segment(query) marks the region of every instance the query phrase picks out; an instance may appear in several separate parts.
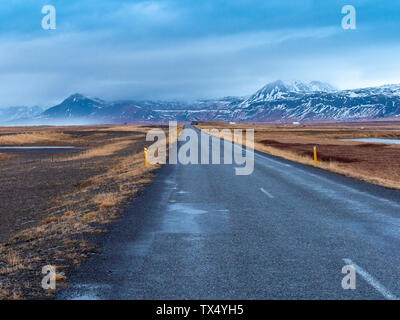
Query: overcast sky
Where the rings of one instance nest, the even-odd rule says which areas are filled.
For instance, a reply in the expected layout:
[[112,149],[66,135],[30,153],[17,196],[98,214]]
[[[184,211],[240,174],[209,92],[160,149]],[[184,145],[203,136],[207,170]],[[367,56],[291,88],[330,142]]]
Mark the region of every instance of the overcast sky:
[[[328,82],[341,89],[370,86],[391,83],[400,83],[400,1],[352,0],[163,0],[154,1],[112,0],[1,0],[0,5],[0,106],[21,105],[35,105],[50,106],[77,92],[109,100],[120,99],[188,99],[251,94],[268,82],[276,80],[318,80]],[[342,30],[342,5],[351,4],[357,9],[357,30]],[[56,7],[57,30],[43,30],[41,25],[43,5],[52,4]]]

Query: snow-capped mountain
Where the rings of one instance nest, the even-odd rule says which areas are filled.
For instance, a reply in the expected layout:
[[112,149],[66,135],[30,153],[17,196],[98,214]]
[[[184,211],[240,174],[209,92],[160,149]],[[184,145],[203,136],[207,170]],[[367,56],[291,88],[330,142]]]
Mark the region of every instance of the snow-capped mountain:
[[400,116],[400,85],[388,85],[377,87],[338,91],[328,84],[312,82],[306,85],[290,85],[278,81],[267,85],[241,104],[231,117],[237,121],[263,121],[274,122],[335,120],[339,121],[362,120],[396,117]]
[[[282,81],[276,81],[268,84],[249,97],[227,97],[219,99],[206,99],[189,102],[173,101],[141,101],[135,100],[107,102],[97,98],[90,98],[80,94],[75,94],[69,97],[59,104],[39,114],[32,112],[28,117],[24,115],[19,123],[30,124],[79,124],[141,122],[165,122],[170,120],[185,121],[242,121],[261,122],[322,121],[342,121],[388,119],[400,119],[400,85],[387,85],[383,86],[340,91],[326,83],[315,81],[307,83],[299,82],[286,83]],[[0,109],[0,116],[4,119],[20,119],[21,110],[15,109],[14,118],[12,115],[2,116],[6,109]]]
[[59,104],[43,112],[36,120],[46,123],[53,121],[57,123],[67,122],[76,123],[110,123],[143,122],[149,121],[160,122],[164,122],[172,120],[182,121],[203,120],[207,120],[211,119],[223,121],[230,117],[235,107],[244,101],[244,98],[232,97],[226,97],[221,99],[209,100],[201,100],[190,102],[168,101],[137,101],[131,100],[111,102],[106,102],[100,99],[86,97],[80,94],[74,94]]
[[21,106],[17,107],[12,107],[0,108],[0,122],[8,122],[16,120],[25,118],[29,119],[38,115],[42,113],[43,109],[40,107],[36,106],[32,107]]
[[338,91],[336,88],[328,83],[324,82],[316,81],[312,81],[308,83],[310,93],[311,92],[333,92]]
[[303,95],[318,92],[334,92],[337,90],[327,83],[320,82],[318,81],[314,81],[307,83],[297,81],[290,83],[286,83],[280,80],[273,82],[268,84],[259,90],[242,104],[242,106],[246,106],[253,103],[286,99],[295,99]]
[[101,99],[95,98],[90,98],[85,96],[81,94],[74,94],[66,99],[60,104],[53,107],[47,110],[43,113],[43,117],[56,118],[70,118],[89,117],[94,115],[98,113],[103,108],[107,107],[107,103]]

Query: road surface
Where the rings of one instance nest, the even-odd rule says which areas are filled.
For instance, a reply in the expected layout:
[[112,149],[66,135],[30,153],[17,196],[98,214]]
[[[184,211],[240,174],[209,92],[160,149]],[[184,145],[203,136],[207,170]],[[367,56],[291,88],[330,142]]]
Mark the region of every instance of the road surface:
[[[124,217],[105,238],[102,244],[103,253],[91,257],[70,280],[71,286],[59,294],[59,299],[397,299],[400,295],[400,193],[264,154],[255,153],[255,170],[250,176],[235,176],[234,165],[165,165],[141,197],[134,201]],[[342,285],[342,268],[350,263],[356,272],[356,290],[343,290]]]

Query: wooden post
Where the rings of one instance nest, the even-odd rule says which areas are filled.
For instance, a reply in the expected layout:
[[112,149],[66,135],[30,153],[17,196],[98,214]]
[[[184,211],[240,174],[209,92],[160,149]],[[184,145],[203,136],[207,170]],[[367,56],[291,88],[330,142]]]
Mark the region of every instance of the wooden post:
[[148,157],[148,149],[146,148],[144,148],[144,152],[145,162],[145,166],[149,166]]
[[314,166],[316,167],[318,163],[317,162],[317,148],[315,145],[313,150],[314,152]]

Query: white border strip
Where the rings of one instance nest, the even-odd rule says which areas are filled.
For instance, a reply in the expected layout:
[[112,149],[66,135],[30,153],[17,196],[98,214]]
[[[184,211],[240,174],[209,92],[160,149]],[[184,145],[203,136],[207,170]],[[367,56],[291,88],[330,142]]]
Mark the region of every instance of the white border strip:
[[262,188],[260,188],[261,193],[262,192],[270,198],[273,199],[274,197],[274,196]]

